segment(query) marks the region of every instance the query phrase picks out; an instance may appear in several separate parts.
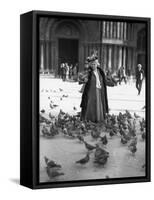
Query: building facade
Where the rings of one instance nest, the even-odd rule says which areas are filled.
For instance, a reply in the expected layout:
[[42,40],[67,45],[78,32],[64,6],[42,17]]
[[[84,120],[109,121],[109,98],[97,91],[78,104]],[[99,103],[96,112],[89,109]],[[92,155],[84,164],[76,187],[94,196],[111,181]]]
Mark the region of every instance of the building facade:
[[118,69],[122,66],[124,66],[128,75],[134,75],[136,66],[140,62],[145,70],[146,60],[146,29],[145,24],[141,23],[135,23],[112,21],[85,20],[73,19],[51,18],[41,18],[40,21],[40,73],[52,73],[57,76],[60,72],[60,64],[66,62],[70,65],[72,64],[74,66],[78,62],[78,72],[83,70],[85,61],[87,57],[91,55],[94,50],[98,52],[99,61],[104,71],[110,70],[112,73],[116,73]]

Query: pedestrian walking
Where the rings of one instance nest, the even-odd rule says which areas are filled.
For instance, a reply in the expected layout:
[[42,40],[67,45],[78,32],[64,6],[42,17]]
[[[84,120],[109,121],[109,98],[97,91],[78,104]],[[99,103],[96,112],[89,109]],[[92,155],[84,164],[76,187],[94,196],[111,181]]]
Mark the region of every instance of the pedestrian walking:
[[141,91],[143,79],[144,77],[144,73],[142,67],[142,65],[140,64],[138,64],[136,70],[136,87],[138,91],[138,94],[139,96]]
[[124,79],[125,85],[127,82],[126,76],[125,67],[124,66],[121,66],[118,72],[119,83],[121,86],[121,84]]

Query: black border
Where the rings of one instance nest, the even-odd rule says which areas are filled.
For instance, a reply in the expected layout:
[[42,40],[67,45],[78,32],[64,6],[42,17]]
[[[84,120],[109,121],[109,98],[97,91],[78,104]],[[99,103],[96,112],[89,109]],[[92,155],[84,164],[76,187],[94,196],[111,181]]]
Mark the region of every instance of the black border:
[[[151,20],[150,18],[134,17],[123,16],[103,15],[86,14],[76,13],[59,12],[41,11],[32,11],[28,14],[32,16],[32,58],[32,72],[31,76],[32,80],[32,122],[32,153],[31,151],[32,158],[31,163],[32,161],[32,171],[27,171],[27,174],[31,172],[32,178],[32,183],[27,186],[34,189],[47,188],[67,187],[82,186],[100,185],[109,184],[131,183],[144,182],[151,182],[151,134],[150,136],[151,130],[151,72],[150,65],[151,65],[150,61],[151,57],[150,58],[151,48],[151,33],[150,35]],[[39,121],[39,44],[39,17],[57,17],[63,18],[61,17],[77,19],[99,20],[105,19],[115,21],[122,21],[142,23],[146,23],[147,29],[147,48],[146,46],[147,54],[147,58],[146,63],[147,61],[146,76],[147,74],[146,83],[146,119],[147,123],[146,154],[146,176],[140,177],[119,178],[109,179],[101,179],[93,180],[95,179],[88,180],[70,181],[50,182],[40,183],[39,180]],[[22,185],[26,185],[21,182]],[[21,50],[22,52],[22,47]],[[22,145],[21,148],[22,150]],[[25,173],[26,174],[26,170]]]

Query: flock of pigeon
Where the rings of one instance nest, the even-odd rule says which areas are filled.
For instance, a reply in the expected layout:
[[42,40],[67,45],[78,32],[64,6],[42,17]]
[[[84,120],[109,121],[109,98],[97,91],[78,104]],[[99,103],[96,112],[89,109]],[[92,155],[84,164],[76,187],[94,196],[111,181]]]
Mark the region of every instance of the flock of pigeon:
[[[48,139],[53,139],[56,135],[60,135],[68,139],[78,140],[84,146],[87,151],[85,156],[79,160],[78,160],[73,164],[85,165],[91,160],[90,156],[93,152],[94,158],[93,162],[97,165],[104,166],[107,162],[110,156],[110,152],[106,151],[106,147],[109,141],[108,139],[111,139],[117,136],[121,139],[119,141],[122,145],[127,146],[128,150],[134,157],[137,150],[137,144],[139,136],[143,142],[146,138],[146,123],[144,118],[142,118],[135,113],[132,115],[127,109],[124,114],[120,112],[118,115],[111,114],[107,114],[104,122],[100,123],[95,123],[88,121],[84,121],[84,122],[80,120],[80,113],[76,113],[76,115],[70,115],[64,112],[60,109],[58,116],[56,117],[51,114],[53,111],[49,112],[49,119],[48,119],[42,115],[46,112],[43,108],[40,113],[40,117],[41,133],[42,136]],[[44,160],[46,165],[46,172],[49,178],[51,179],[58,176],[64,175],[65,174],[59,170],[62,170],[62,166],[54,161],[44,156]],[[97,143],[94,146],[86,141],[86,136],[90,135]],[[50,108],[51,110],[58,106],[51,101],[50,104]],[[146,168],[144,162],[142,168]],[[63,98],[69,97],[66,94]]]

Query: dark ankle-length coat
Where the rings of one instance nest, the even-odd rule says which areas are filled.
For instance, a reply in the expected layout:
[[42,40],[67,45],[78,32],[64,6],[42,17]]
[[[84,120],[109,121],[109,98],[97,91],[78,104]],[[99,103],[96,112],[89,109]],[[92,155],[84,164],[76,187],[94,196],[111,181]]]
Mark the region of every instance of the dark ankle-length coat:
[[[81,108],[81,120],[86,120],[95,122],[99,122],[98,118],[97,117],[98,107],[98,103],[97,105],[98,99],[97,101],[98,95],[97,97],[98,92],[97,91],[99,90],[99,102],[101,102],[101,103],[100,107],[104,120],[107,112],[108,114],[108,100],[107,95],[106,80],[105,75],[102,69],[98,67],[97,68],[101,85],[101,89],[98,89],[96,87],[96,78],[92,70],[89,71],[88,76],[88,80],[85,85],[80,106]],[[90,113],[89,111],[90,108]],[[88,112],[89,114],[86,113]]]

